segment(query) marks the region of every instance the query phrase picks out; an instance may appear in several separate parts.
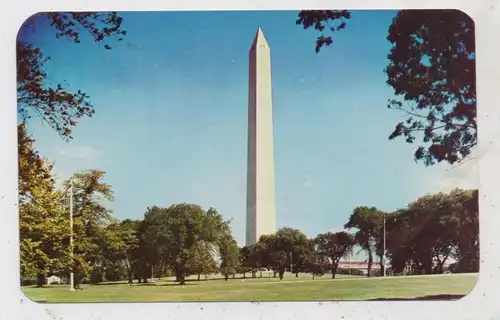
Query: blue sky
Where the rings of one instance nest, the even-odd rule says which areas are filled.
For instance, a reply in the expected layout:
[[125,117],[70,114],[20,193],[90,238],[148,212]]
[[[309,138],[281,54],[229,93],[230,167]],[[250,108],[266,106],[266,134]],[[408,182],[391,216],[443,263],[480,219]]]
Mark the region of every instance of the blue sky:
[[385,37],[395,11],[355,11],[345,30],[335,36],[333,45],[317,55],[314,51],[316,33],[295,25],[297,11],[253,12],[229,12],[176,12],[124,13],[124,27],[128,32],[124,42],[108,51],[88,39],[77,45],[63,39],[56,39],[43,20],[37,19],[35,31],[23,30],[20,36],[36,45],[52,58],[46,65],[53,84],[63,81],[88,93],[96,109],[95,117],[83,120],[75,129],[73,142],[65,143],[52,129],[36,120],[31,120],[28,130],[35,135],[40,152],[54,162],[56,174],[63,180],[78,170],[97,168],[107,172],[106,180],[114,189],[117,199],[110,205],[118,218],[142,218],[147,206],[187,202],[216,207],[227,219],[232,218],[233,232],[240,245],[244,244],[245,225],[248,51],[258,26],[262,27],[271,48],[272,62],[277,210],[277,227],[288,226],[298,228],[310,236],[327,231],[339,231],[357,205],[373,205],[388,211],[402,207],[423,194],[451,188],[477,186],[476,170],[450,170],[443,165],[427,168],[413,161],[414,145],[408,145],[402,140],[390,141],[386,138],[403,115],[387,109],[387,100],[393,96],[383,71],[390,46]]

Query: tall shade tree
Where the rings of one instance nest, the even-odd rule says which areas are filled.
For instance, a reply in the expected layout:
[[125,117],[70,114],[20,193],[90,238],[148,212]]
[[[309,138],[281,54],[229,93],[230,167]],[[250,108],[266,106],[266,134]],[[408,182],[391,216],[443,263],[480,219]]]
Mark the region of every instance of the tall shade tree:
[[197,280],[200,281],[202,274],[206,276],[209,274],[215,273],[217,269],[217,263],[214,258],[214,254],[215,250],[211,248],[211,244],[207,242],[200,240],[197,246],[195,246],[188,262],[188,274],[197,274]]
[[461,209],[459,212],[459,230],[457,244],[458,271],[465,272],[479,272],[480,253],[479,240],[479,209],[478,190],[465,190],[455,189],[450,195],[456,202],[460,204]]
[[252,278],[256,278],[256,272],[260,270],[260,277],[262,277],[262,269],[269,266],[269,259],[267,259],[267,253],[263,245],[263,241],[262,240],[254,244],[248,246],[248,256],[246,257],[245,264],[250,270],[252,273]]
[[[400,111],[406,116],[406,120],[399,122],[388,139],[403,137],[407,143],[414,143],[419,138],[421,142],[414,152],[414,158],[428,166],[443,161],[452,164],[461,161],[471,154],[471,150],[477,143],[476,100],[475,33],[473,20],[463,12],[456,10],[399,10],[388,29],[387,40],[392,44],[388,57],[389,62],[384,71],[387,75],[387,84],[393,88],[395,97],[390,99],[387,107]],[[344,10],[306,10],[299,13],[296,23],[306,29],[313,28],[319,32],[316,42],[316,52],[332,44],[335,32],[345,28],[347,21],[351,16],[351,12]]]
[[374,207],[361,206],[354,209],[348,221],[344,227],[347,229],[358,229],[354,236],[356,243],[364,250],[368,253],[368,269],[367,276],[370,277],[373,263],[373,255],[376,250],[376,241],[380,232],[383,213]]
[[291,272],[294,272],[297,278],[300,272],[309,272],[310,268],[310,265],[316,261],[316,255],[315,248],[314,239],[305,239],[301,237],[299,242],[294,245],[292,249],[291,260],[292,268]]
[[199,257],[200,250],[210,250],[216,246],[220,246],[222,239],[229,234],[227,224],[214,209],[210,209],[206,212],[198,205],[182,203],[165,208],[153,207],[147,209],[141,229],[141,239],[144,250],[143,265],[153,265],[162,262],[171,267],[175,274],[177,281],[184,285],[186,276]]
[[263,260],[263,264],[274,271],[274,273],[279,275],[281,281],[288,266],[290,266],[290,252],[291,252],[289,244],[284,237],[279,237],[276,233],[268,236],[262,236],[259,241],[261,244],[261,248],[262,252],[261,259]]
[[246,273],[251,272],[253,268],[253,264],[251,258],[252,258],[251,254],[251,250],[250,246],[245,246],[241,248],[240,247],[240,252],[239,259],[240,273],[243,274],[243,278],[246,278]]
[[35,151],[33,139],[28,135],[21,124],[18,128],[19,154],[19,196],[21,276],[28,278],[36,277],[38,287],[42,287],[48,274],[59,274],[68,268],[70,263],[69,257],[69,220],[67,215],[68,211],[61,208],[61,199],[63,193],[55,189],[55,181],[52,171],[52,166]]
[[[51,58],[43,54],[41,49],[28,42],[21,35],[17,40],[17,89],[18,113],[22,123],[33,117],[37,117],[53,128],[64,140],[72,139],[72,129],[82,117],[91,117],[94,113],[94,108],[88,95],[80,89],[73,90],[63,83],[53,83],[46,69],[46,64]],[[51,12],[49,13],[40,13],[31,17],[23,24],[20,35],[27,32],[36,32],[36,26],[40,23],[49,25],[54,32],[54,37],[70,39],[73,43],[80,43],[84,38],[89,38],[98,43],[102,43],[105,49],[111,49],[110,40],[121,41],[126,34],[122,27],[123,18],[115,12]]]
[[388,252],[394,272],[401,273],[407,266],[411,268],[412,273],[443,273],[446,262],[452,259],[457,260],[456,272],[477,272],[479,265],[479,248],[477,211],[478,205],[477,190],[465,190],[457,189],[447,193],[430,194],[419,198],[413,202],[406,208],[398,211],[390,216],[395,217],[389,225],[389,231]]
[[352,248],[355,243],[354,237],[348,233],[344,231],[340,231],[335,233],[331,232],[319,234],[314,241],[316,245],[318,255],[320,256],[319,262],[330,260],[330,268],[332,279],[335,279],[340,259],[345,257],[351,252]]
[[[138,248],[139,244],[139,240],[137,232],[138,230],[138,221],[127,219],[123,220],[123,221],[112,223],[105,228],[104,233],[105,240],[104,242],[103,251],[104,258],[110,268],[114,267],[117,268],[123,267],[125,270],[127,278],[129,284],[132,284],[133,280],[134,264],[134,253]],[[108,272],[106,273],[107,280],[111,280],[108,276]]]
[[220,246],[220,261],[221,259],[220,270],[223,275],[226,281],[227,281],[230,274],[234,276],[239,266],[239,254],[240,250],[237,243],[231,235],[226,235],[225,239],[222,240]]
[[388,107],[404,112],[407,116],[406,121],[398,123],[390,138],[405,137],[407,142],[414,143],[417,134],[421,134],[422,143],[415,152],[415,159],[422,160],[427,166],[442,161],[453,163],[462,160],[470,154],[471,148],[477,144],[476,102],[475,36],[474,23],[470,17],[458,10],[403,10],[398,13],[389,29],[388,41],[393,45],[388,57],[390,62],[385,71],[388,77],[387,83],[393,88],[396,96],[403,99],[391,99]]
[[[71,178],[73,185],[74,237],[74,259],[75,285],[78,289],[80,283],[85,279],[89,279],[94,269],[100,269],[104,261],[102,251],[104,243],[104,228],[115,220],[111,216],[111,210],[105,206],[105,201],[114,201],[114,196],[111,186],[103,181],[105,175],[104,171],[92,169],[76,173]],[[70,184],[70,180],[63,182],[66,189]],[[65,197],[65,205],[69,207],[68,197]]]
[[264,265],[271,267],[276,272],[279,274],[281,280],[287,268],[291,272],[295,271],[297,274],[300,270],[304,270],[307,257],[310,253],[310,242],[306,235],[299,230],[293,228],[283,227],[274,234],[261,236],[258,242],[262,244]]

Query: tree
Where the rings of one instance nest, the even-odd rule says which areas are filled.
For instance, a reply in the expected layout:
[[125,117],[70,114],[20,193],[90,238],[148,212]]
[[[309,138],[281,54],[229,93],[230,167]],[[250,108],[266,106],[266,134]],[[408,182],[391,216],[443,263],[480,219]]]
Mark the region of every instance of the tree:
[[[403,137],[407,143],[414,143],[418,137],[422,141],[414,153],[415,160],[422,161],[428,166],[442,161],[452,164],[461,161],[469,156],[472,149],[477,143],[475,64],[475,54],[474,23],[470,17],[458,10],[400,10],[389,27],[387,39],[392,45],[388,55],[389,63],[384,71],[387,75],[387,82],[394,90],[395,98],[389,99],[388,107],[403,112],[407,119],[398,123],[388,139]],[[332,35],[327,32],[335,32],[344,28],[351,12],[344,10],[306,10],[300,12],[296,23],[307,29],[313,27],[321,33],[316,40],[316,52],[333,43]]]
[[[115,199],[110,185],[102,181],[105,175],[104,171],[97,170],[96,169],[79,172],[73,175],[71,179],[73,187],[74,235],[74,261],[75,287],[78,288],[80,283],[84,280],[89,278],[94,269],[100,270],[104,262],[103,249],[105,245],[105,227],[114,221],[111,215],[112,211],[105,206],[102,202],[103,200],[112,201]],[[69,187],[70,180],[64,182],[65,189]],[[69,207],[68,197],[65,197],[65,206]]]
[[297,25],[302,25],[304,29],[308,29],[311,27],[320,32],[320,36],[317,37],[315,50],[317,54],[325,46],[330,46],[333,42],[332,36],[325,35],[325,31],[334,32],[342,30],[346,27],[346,20],[350,19],[351,13],[347,10],[303,10],[299,12],[296,22]]
[[277,233],[270,235],[262,235],[257,243],[253,246],[254,260],[258,266],[258,269],[265,268],[273,270],[275,278],[278,273],[281,281],[283,276],[286,269],[289,257],[289,253],[283,242],[278,241]]
[[246,278],[246,273],[251,272],[253,269],[253,264],[251,258],[251,250],[250,246],[245,246],[241,248],[240,247],[239,261],[240,271],[239,273],[243,274],[243,278]]
[[393,87],[395,95],[403,98],[406,103],[396,99],[389,100],[389,108],[403,111],[408,117],[406,121],[398,123],[389,139],[404,136],[409,143],[414,143],[415,134],[423,134],[423,143],[415,152],[415,160],[422,160],[428,165],[444,161],[452,164],[463,159],[469,155],[472,148],[477,144],[475,58],[474,23],[470,17],[458,10],[402,10],[394,19],[387,38],[393,46],[388,57],[390,62],[385,71],[388,77],[387,83]]
[[368,269],[367,276],[370,277],[373,263],[373,255],[376,244],[377,234],[379,234],[381,229],[380,224],[383,213],[374,207],[361,206],[354,209],[348,221],[344,226],[347,230],[353,228],[358,229],[354,236],[355,242],[364,250],[368,252]]
[[138,223],[140,222],[128,219],[123,220],[123,221],[110,224],[105,228],[104,233],[105,240],[104,242],[103,255],[107,265],[106,277],[108,281],[112,281],[108,276],[108,269],[113,271],[114,275],[118,276],[119,270],[123,268],[125,269],[126,276],[129,284],[132,284],[133,280],[135,253],[139,246],[138,229]]
[[[478,200],[476,191],[456,189],[447,194],[443,193],[431,194],[421,197],[410,204],[407,208],[399,210],[389,216],[393,218],[388,220],[389,238],[387,249],[391,259],[391,264],[394,272],[398,273],[402,272],[406,266],[411,266],[414,273],[442,273],[446,262],[451,258],[458,259],[456,271],[460,272],[473,271],[477,272],[478,268],[479,252],[477,209]],[[468,269],[465,265],[475,266]]]
[[262,240],[256,243],[245,247],[246,249],[244,257],[244,264],[252,273],[252,278],[256,278],[256,272],[260,270],[260,277],[262,277],[262,268],[268,266],[268,262],[266,258],[267,251],[266,253]]
[[459,217],[459,229],[457,243],[457,257],[458,259],[457,272],[478,272],[480,259],[479,254],[479,220],[478,213],[479,209],[478,190],[464,190],[456,189],[449,194],[456,202],[460,204]]
[[229,274],[235,274],[238,267],[239,261],[239,248],[236,241],[228,234],[225,239],[221,241],[220,249],[220,253],[221,263],[220,268],[221,272],[224,276],[224,277],[227,282]]
[[331,264],[330,264],[328,256],[323,253],[318,251],[317,248],[316,239],[310,239],[310,242],[314,249],[311,255],[309,255],[306,264],[305,272],[312,274],[314,280],[316,276],[322,276],[331,269]]
[[[72,129],[82,117],[91,117],[94,113],[94,107],[91,103],[88,95],[79,89],[75,91],[60,83],[52,85],[44,64],[51,58],[44,55],[40,48],[33,46],[20,36],[17,40],[17,89],[18,113],[23,123],[34,116],[38,117],[50,126],[65,140],[71,139]],[[108,39],[113,38],[120,42],[127,33],[121,26],[123,19],[115,12],[52,12],[38,14],[29,18],[23,26],[23,31],[27,31],[35,25],[37,21],[43,20],[49,23],[54,29],[56,38],[67,38],[76,43],[80,43],[84,33],[98,43],[104,43],[105,49],[111,49]]]
[[291,272],[294,272],[297,278],[299,272],[307,272],[310,268],[310,264],[316,260],[315,254],[316,256],[315,248],[314,239],[304,239],[301,235],[298,242],[296,242],[292,249],[291,259],[292,267]]
[[38,288],[44,285],[46,275],[59,273],[68,268],[70,262],[69,257],[69,223],[67,212],[61,207],[60,202],[63,193],[55,189],[55,181],[52,171],[52,166],[35,151],[33,139],[27,135],[23,125],[18,125],[19,166],[19,196],[21,275],[25,277],[36,277]]
[[260,258],[261,266],[267,266],[269,267],[279,274],[280,280],[282,279],[287,267],[291,272],[305,269],[304,263],[309,252],[309,241],[306,235],[297,229],[284,227],[278,230],[275,234],[269,235],[264,235],[259,239],[262,249]]
[[198,245],[193,248],[193,251],[188,262],[188,269],[190,274],[197,274],[197,280],[200,281],[201,279],[201,274],[207,275],[216,272],[217,268],[217,264],[214,258],[214,250],[211,248],[209,243],[203,241],[199,241]]
[[325,261],[330,260],[330,269],[333,280],[335,277],[338,267],[341,258],[345,257],[351,251],[354,244],[354,239],[351,235],[344,231],[333,233],[331,232],[319,234],[314,240],[317,248],[317,253],[319,257],[320,265]]
[[[226,236],[230,235],[230,230],[228,226],[228,222],[224,222],[220,214],[214,209],[210,209],[206,212],[198,205],[182,203],[165,208],[153,207],[147,209],[141,228],[141,248],[145,249],[142,259],[142,270],[146,270],[146,265],[155,265],[161,263],[171,267],[175,274],[177,280],[183,286],[186,277],[195,265],[199,265],[200,254],[203,250],[207,250],[212,254],[212,248],[218,247],[220,249]],[[204,245],[204,249],[199,248]]]

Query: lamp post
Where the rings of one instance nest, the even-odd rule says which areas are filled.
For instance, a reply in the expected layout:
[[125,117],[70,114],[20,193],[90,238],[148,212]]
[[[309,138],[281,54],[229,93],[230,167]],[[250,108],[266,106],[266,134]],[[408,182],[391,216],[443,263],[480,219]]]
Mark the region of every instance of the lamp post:
[[383,255],[382,259],[383,267],[383,275],[385,278],[386,274],[386,215],[384,212],[383,217]]
[[73,269],[74,265],[73,256],[73,184],[72,179],[69,180],[70,184],[70,206],[69,210],[70,220],[70,255],[71,259],[70,272],[70,291],[75,291],[74,284],[74,274]]

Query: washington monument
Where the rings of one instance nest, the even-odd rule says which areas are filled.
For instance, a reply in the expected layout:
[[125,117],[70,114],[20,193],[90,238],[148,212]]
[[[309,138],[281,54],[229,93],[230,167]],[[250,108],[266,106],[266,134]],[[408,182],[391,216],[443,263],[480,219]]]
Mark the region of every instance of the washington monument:
[[249,71],[248,130],[247,188],[247,210],[246,233],[246,245],[255,244],[262,235],[275,233],[276,229],[275,179],[274,174],[274,156],[272,102],[271,73],[270,48],[260,27],[259,27],[256,34],[249,52]]

